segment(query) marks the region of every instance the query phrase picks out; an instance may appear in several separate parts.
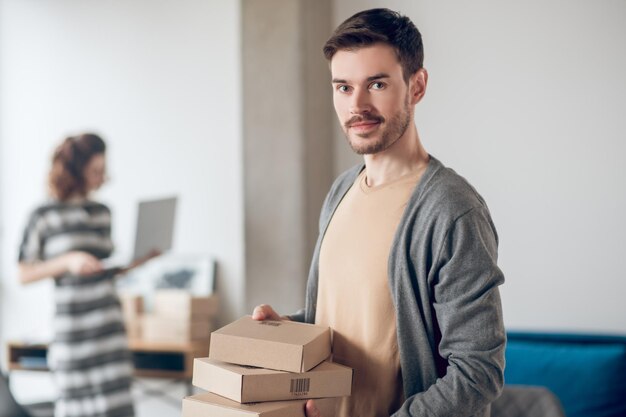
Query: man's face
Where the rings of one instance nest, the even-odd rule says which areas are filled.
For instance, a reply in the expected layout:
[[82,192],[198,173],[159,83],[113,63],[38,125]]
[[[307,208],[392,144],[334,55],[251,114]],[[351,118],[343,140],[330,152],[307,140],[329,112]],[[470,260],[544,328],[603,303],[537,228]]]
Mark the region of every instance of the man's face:
[[354,50],[338,50],[331,60],[331,69],[334,107],[345,134],[352,149],[359,154],[373,154],[383,151],[391,146],[405,133],[413,118],[413,110],[414,104],[410,98],[409,89],[403,78],[402,68],[393,48],[385,44],[376,44]]

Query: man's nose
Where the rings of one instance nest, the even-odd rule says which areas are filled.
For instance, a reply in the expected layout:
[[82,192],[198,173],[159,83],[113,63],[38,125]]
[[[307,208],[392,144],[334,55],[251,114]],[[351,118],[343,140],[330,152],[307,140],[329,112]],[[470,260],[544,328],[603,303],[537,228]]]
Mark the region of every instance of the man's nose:
[[367,90],[355,89],[352,94],[350,106],[350,114],[359,114],[371,112],[371,105],[369,96],[369,92]]

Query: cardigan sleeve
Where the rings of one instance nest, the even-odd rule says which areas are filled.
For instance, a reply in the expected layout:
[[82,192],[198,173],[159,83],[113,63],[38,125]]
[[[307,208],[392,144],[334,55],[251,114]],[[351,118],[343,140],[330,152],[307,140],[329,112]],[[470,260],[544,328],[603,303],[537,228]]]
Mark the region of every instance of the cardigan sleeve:
[[438,328],[440,336],[437,344],[438,354],[446,365],[442,376],[423,392],[410,396],[394,416],[400,417],[417,416],[469,416],[483,413],[489,404],[499,396],[503,385],[504,351],[506,341],[498,286],[504,282],[503,274],[497,265],[497,235],[486,207],[476,207],[458,217],[449,228],[433,263],[434,272],[430,284],[435,323]]

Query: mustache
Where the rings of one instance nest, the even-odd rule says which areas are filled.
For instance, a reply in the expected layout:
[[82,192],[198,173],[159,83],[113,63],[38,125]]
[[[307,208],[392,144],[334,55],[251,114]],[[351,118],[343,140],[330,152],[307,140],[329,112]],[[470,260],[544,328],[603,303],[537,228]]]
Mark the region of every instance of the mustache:
[[348,128],[352,126],[353,124],[362,122],[366,121],[370,121],[380,123],[382,123],[386,120],[383,116],[365,113],[366,114],[354,116],[344,123],[344,127]]

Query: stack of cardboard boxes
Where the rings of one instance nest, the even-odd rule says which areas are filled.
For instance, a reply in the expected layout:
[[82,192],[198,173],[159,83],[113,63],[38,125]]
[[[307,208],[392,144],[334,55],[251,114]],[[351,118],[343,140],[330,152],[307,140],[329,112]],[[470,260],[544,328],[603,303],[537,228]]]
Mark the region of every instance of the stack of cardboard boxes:
[[313,398],[323,415],[334,415],[336,398],[351,395],[353,369],[328,361],[331,351],[330,328],[287,321],[258,321],[246,316],[212,333],[210,343],[209,358],[195,358],[192,384],[209,392],[188,397],[183,400],[183,417],[239,416],[280,417],[305,417],[304,406],[307,399]]
[[143,303],[140,296],[123,295],[120,297],[129,338],[134,339],[141,339],[145,341],[169,343],[208,342],[213,326],[213,322],[218,310],[218,301],[216,295],[199,297],[191,295],[187,290],[171,290],[157,290],[154,295],[152,313],[143,312]]
[[120,292],[119,297],[121,305],[124,323],[126,328],[127,335],[129,339],[139,339],[141,335],[141,318],[144,312],[144,301],[142,296],[130,293]]

